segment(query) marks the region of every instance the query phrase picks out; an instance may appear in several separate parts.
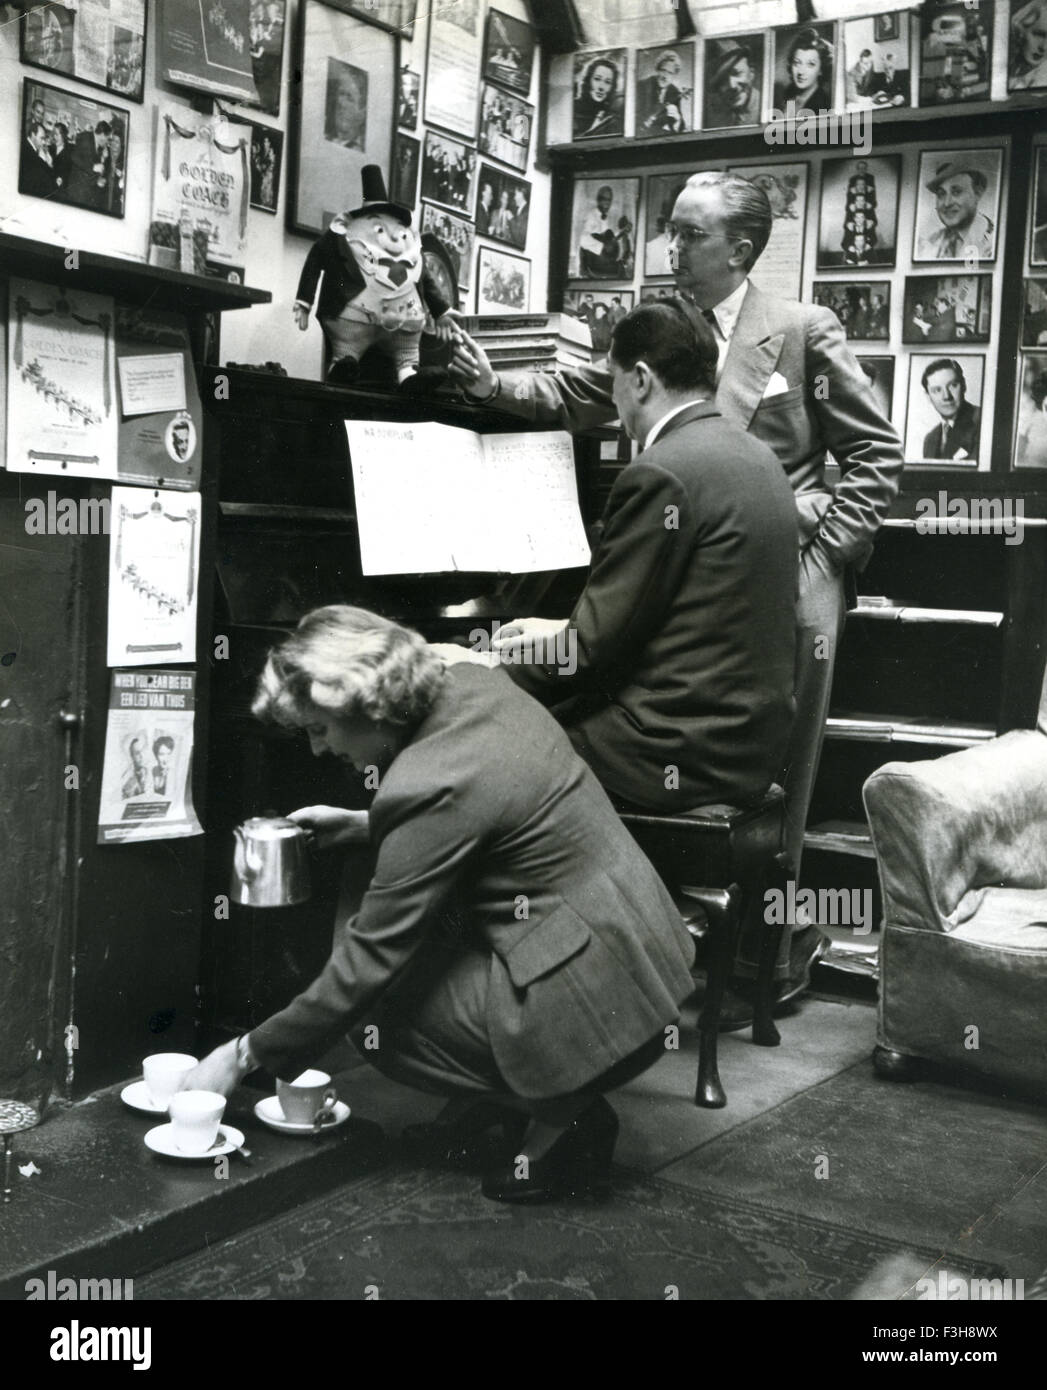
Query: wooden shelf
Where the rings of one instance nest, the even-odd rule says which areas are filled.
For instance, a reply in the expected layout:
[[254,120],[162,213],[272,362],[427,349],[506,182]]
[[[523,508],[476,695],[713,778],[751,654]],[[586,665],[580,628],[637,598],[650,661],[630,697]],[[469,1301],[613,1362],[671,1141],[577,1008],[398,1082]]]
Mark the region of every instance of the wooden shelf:
[[[0,265],[4,273],[91,292],[109,294],[122,303],[138,304],[190,314],[241,309],[272,301],[270,291],[151,266],[145,263],[78,249],[42,243],[0,231]],[[67,268],[66,259],[74,249],[76,253],[76,269]]]
[[998,628],[1003,624],[1004,616],[1002,612],[931,607],[903,603],[886,599],[881,600],[859,595],[858,606],[848,610],[848,617],[881,621],[893,621],[908,624],[942,624],[976,626]]
[[839,740],[892,743],[915,743],[933,747],[962,748],[989,741],[998,735],[994,726],[981,723],[961,724],[945,720],[901,714],[888,714],[878,715],[854,713],[829,717],[826,724],[826,737]]
[[807,830],[804,837],[804,849],[875,859],[875,855],[867,825],[862,821],[830,820],[819,823]]

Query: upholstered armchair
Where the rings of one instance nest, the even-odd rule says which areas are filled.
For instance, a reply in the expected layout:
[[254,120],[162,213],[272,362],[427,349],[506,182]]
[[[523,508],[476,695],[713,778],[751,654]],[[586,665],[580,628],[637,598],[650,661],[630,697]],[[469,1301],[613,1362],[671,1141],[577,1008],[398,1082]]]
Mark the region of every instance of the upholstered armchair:
[[918,1058],[992,1078],[1047,1100],[1047,684],[1038,729],[1011,732],[988,742],[935,760],[883,765],[866,780],[863,793],[878,864],[883,899],[878,1040],[874,1061],[879,1074],[902,1079],[915,1073]]

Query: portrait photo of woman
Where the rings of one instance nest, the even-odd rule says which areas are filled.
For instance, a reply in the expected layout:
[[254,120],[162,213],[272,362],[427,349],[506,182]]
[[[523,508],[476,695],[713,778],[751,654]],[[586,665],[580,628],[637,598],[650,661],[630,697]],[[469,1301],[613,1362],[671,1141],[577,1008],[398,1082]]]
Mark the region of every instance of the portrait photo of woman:
[[804,25],[796,31],[779,30],[776,37],[776,78],[774,90],[774,108],[787,116],[810,112],[830,111],[833,107],[833,24]]
[[1008,77],[1008,91],[1047,88],[1047,0],[1012,0]]
[[598,54],[580,54],[576,61],[572,129],[574,139],[624,135],[624,76],[626,64],[626,50],[622,49]]

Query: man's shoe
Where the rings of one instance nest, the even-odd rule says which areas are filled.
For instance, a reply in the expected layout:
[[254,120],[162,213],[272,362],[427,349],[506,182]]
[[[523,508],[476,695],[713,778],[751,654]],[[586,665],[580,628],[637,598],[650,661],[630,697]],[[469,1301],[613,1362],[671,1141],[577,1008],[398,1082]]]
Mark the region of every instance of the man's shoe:
[[[826,954],[831,945],[831,939],[816,927],[812,926],[794,932],[790,947],[790,967],[789,976],[777,984],[774,996],[774,1009],[792,1002],[809,988],[812,967]],[[753,1023],[756,981],[748,978],[733,979],[730,988],[725,991],[720,1013],[719,1032],[739,1031]]]

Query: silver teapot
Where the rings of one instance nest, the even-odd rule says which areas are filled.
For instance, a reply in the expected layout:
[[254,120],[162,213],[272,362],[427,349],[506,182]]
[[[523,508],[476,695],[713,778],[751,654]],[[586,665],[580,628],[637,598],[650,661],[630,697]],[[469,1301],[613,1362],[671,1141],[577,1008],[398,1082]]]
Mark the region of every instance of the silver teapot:
[[295,822],[283,817],[253,817],[234,828],[235,843],[231,892],[232,901],[239,905],[253,907],[285,907],[305,902],[312,894],[305,832]]

